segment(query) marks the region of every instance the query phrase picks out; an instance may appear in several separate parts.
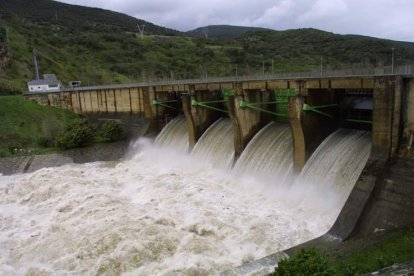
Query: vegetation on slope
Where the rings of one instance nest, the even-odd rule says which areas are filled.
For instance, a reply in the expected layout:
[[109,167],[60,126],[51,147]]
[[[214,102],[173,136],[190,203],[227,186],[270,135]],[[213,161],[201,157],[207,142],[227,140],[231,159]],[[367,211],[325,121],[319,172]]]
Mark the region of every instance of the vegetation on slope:
[[[414,43],[406,43],[356,36],[343,36],[311,29],[292,30],[283,32],[252,28],[229,26],[211,26],[209,31],[211,39],[187,37],[183,33],[162,27],[119,13],[98,9],[70,5],[48,0],[2,0],[0,4],[0,49],[3,44],[5,65],[0,69],[0,94],[23,93],[26,89],[26,81],[34,78],[33,51],[37,53],[40,73],[55,73],[64,84],[71,80],[81,80],[83,85],[121,83],[166,79],[199,78],[229,76],[239,75],[319,70],[322,56],[324,69],[337,69],[352,66],[391,65],[391,48],[395,48],[396,64],[409,63],[414,62]],[[145,24],[145,36],[142,40],[138,34],[137,24]]]
[[[361,275],[370,272],[376,271],[394,264],[402,263],[414,260],[414,225],[403,230],[391,230],[385,235],[391,235],[392,237],[376,244],[368,246],[362,246],[348,252],[335,251],[331,252],[323,253],[314,249],[304,249],[296,256],[290,259],[280,262],[276,271],[273,275],[281,276],[284,275]],[[364,243],[363,239],[368,237],[362,237],[360,243]]]
[[198,38],[204,38],[206,37],[212,39],[223,39],[228,40],[241,38],[245,34],[248,32],[261,31],[269,30],[269,29],[254,27],[235,26],[229,25],[208,25],[210,26],[200,27],[186,32],[187,35]]
[[117,141],[124,138],[125,134],[119,122],[113,121],[105,121],[92,124],[84,120],[78,115],[63,109],[47,106],[42,106],[32,102],[21,96],[0,96],[0,115],[2,126],[0,129],[0,157],[15,155],[23,155],[35,153],[40,153],[78,147],[86,146],[94,143],[109,142]]
[[0,99],[0,116],[2,124],[0,131],[0,156],[7,156],[15,154],[26,154],[48,144],[51,141],[68,125],[80,119],[79,116],[68,111],[52,107],[38,105],[20,96],[2,96]]

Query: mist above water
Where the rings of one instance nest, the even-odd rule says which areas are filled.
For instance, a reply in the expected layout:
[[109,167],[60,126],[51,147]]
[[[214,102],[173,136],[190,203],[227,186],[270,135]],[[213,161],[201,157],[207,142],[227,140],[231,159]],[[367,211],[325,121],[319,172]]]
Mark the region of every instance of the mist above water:
[[[149,140],[141,139],[134,144],[130,159],[119,162],[102,162],[43,169],[30,174],[0,177],[0,273],[5,275],[82,274],[174,275],[213,274],[292,246],[323,234],[333,223],[343,204],[332,205],[328,208],[320,203],[320,196],[311,198],[303,196],[318,178],[303,174],[313,181],[306,182],[300,181],[289,186],[275,185],[276,180],[265,182],[254,177],[245,177],[217,168],[214,161],[207,161],[205,155],[187,155],[188,139],[182,132],[186,131],[180,118],[168,132],[165,128],[157,139],[155,147]],[[320,174],[325,172],[311,169],[325,156],[315,156],[306,173],[316,172]],[[336,184],[319,186],[333,195],[337,194]],[[332,151],[336,142],[326,142],[322,151]],[[337,162],[335,166],[322,165],[334,175],[335,167],[345,163]],[[364,140],[354,138],[353,143],[359,144]],[[342,186],[352,189],[353,183]],[[327,182],[337,180],[332,175]]]

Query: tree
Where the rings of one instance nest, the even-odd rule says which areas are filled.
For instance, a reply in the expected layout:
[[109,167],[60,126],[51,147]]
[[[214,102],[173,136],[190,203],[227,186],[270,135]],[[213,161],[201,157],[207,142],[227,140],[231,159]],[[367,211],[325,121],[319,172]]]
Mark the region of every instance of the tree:
[[327,256],[321,253],[314,249],[302,249],[300,253],[292,258],[283,260],[279,262],[278,266],[274,275],[281,276],[292,276],[301,275],[305,276],[312,275],[325,276],[335,275],[333,268],[329,264]]

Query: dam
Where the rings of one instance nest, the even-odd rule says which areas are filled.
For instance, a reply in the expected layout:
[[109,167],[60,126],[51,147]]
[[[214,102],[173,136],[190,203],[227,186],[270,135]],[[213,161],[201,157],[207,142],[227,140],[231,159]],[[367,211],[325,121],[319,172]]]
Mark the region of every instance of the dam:
[[340,242],[358,231],[370,231],[375,227],[390,227],[412,220],[409,212],[393,218],[393,212],[382,212],[382,216],[369,216],[379,211],[373,191],[381,192],[380,182],[389,159],[410,154],[413,128],[413,82],[409,75],[322,78],[151,85],[111,88],[93,88],[44,94],[26,94],[28,98],[42,104],[67,108],[85,116],[130,120],[134,117],[145,117],[149,123],[149,132],[158,133],[153,143],[143,138],[135,142],[132,158],[117,162],[104,162],[45,169],[29,174],[12,177],[2,176],[0,180],[1,208],[10,212],[1,242],[5,249],[0,270],[6,274],[33,272],[65,273],[196,274],[216,274],[259,259],[271,266],[276,264],[279,256],[293,255],[297,245],[307,243]]

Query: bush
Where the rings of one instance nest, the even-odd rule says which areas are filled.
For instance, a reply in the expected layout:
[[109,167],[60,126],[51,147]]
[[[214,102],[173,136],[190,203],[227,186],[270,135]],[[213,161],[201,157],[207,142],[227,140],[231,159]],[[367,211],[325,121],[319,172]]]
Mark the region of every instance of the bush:
[[279,262],[278,266],[274,275],[290,275],[334,275],[335,273],[333,269],[329,264],[327,256],[319,252],[314,249],[302,249],[300,253],[292,258],[283,260]]
[[38,137],[36,141],[37,145],[43,147],[49,147],[53,146],[53,141],[50,139],[46,137],[42,136],[40,137]]
[[63,132],[61,132],[57,135],[56,142],[57,146],[65,149],[85,146],[92,142],[95,136],[94,132],[88,125],[86,121],[77,121],[67,126]]
[[105,121],[102,125],[99,135],[103,138],[110,141],[116,141],[122,138],[123,134],[123,131],[121,126],[119,122],[111,120],[107,120],[109,121]]

